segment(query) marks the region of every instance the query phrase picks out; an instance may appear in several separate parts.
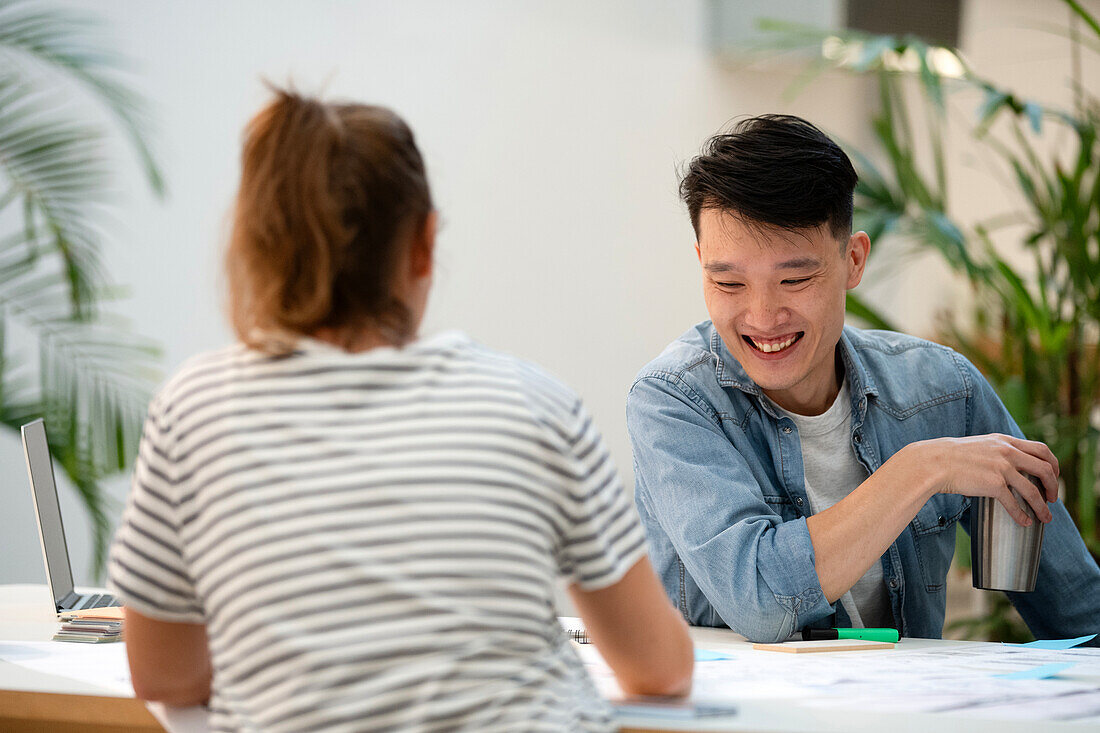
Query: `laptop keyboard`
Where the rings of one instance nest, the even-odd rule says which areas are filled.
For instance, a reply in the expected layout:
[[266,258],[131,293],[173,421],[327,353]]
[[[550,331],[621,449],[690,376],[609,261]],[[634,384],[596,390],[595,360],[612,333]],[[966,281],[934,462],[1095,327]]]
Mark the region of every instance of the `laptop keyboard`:
[[115,597],[109,594],[88,595],[84,600],[75,610],[79,610],[104,607],[117,605]]

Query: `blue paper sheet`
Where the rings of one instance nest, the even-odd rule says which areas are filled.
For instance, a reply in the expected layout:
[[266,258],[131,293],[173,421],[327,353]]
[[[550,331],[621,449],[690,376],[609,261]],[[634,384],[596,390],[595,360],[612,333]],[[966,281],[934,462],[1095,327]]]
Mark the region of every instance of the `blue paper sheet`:
[[1063,650],[1072,648],[1089,641],[1096,637],[1096,633],[1071,639],[1039,640],[1014,646],[1036,649],[1053,650]]
[[728,655],[713,651],[695,648],[695,661],[715,661],[732,659]]
[[1052,663],[1010,673],[994,675],[994,677],[1011,680],[1044,679],[1054,676],[1068,668],[1074,666],[1076,662],[1067,662],[1065,663]]

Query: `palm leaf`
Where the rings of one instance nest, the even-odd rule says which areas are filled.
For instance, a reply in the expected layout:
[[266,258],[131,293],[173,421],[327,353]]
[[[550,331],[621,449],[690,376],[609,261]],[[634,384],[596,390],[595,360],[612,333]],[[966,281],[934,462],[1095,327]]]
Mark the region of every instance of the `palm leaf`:
[[[51,455],[70,479],[85,507],[94,533],[93,574],[101,572],[113,512],[99,485],[104,478],[129,467],[139,439],[149,395],[158,378],[159,347],[132,333],[128,325],[104,309],[117,295],[102,260],[101,250],[111,233],[106,225],[114,202],[111,189],[113,162],[108,156],[112,126],[119,128],[141,159],[149,185],[159,193],[164,187],[143,132],[145,119],[140,100],[121,80],[122,60],[94,37],[95,23],[80,15],[9,0],[0,0],[0,212],[4,221],[18,221],[14,231],[0,231],[0,423],[14,428],[40,415],[46,417]],[[104,120],[87,120],[87,106],[72,103],[74,90],[99,101],[107,112]],[[8,326],[17,324],[26,335],[23,352],[7,343]]]
[[1092,15],[1076,0],[1063,0],[1071,9],[1074,14],[1085,22],[1086,25],[1093,31],[1096,36],[1100,37],[1100,22]]
[[118,78],[124,69],[124,60],[116,53],[105,50],[103,42],[94,35],[103,28],[93,16],[50,8],[28,2],[0,0],[0,54],[13,58],[20,53],[66,76],[85,88],[102,103],[124,131],[138,156],[149,184],[156,194],[164,192],[164,182],[147,140],[147,113],[140,97]]
[[856,294],[849,291],[846,296],[846,311],[851,315],[863,321],[870,328],[894,331],[900,331],[888,318]]
[[107,165],[99,151],[104,135],[94,127],[65,119],[52,96],[38,91],[28,82],[0,72],[0,172],[24,202],[25,246],[37,251],[44,237],[52,239],[52,245],[64,260],[70,288],[70,300],[74,312],[81,314],[95,302],[93,291],[107,279],[99,255],[98,228],[95,219],[103,206],[109,178]]

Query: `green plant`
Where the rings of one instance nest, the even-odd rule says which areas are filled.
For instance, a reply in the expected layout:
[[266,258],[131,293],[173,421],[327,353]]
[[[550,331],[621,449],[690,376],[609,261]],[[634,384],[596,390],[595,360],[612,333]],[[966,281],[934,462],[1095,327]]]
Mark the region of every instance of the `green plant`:
[[[873,76],[880,102],[871,122],[877,149],[870,156],[850,149],[861,177],[856,192],[856,223],[879,245],[905,240],[920,250],[933,250],[972,290],[975,305],[970,312],[945,315],[936,337],[964,353],[984,372],[1026,435],[1048,444],[1060,461],[1064,501],[1093,556],[1100,556],[1098,444],[1100,436],[1100,101],[1081,81],[1078,63],[1074,65],[1072,109],[1053,109],[1023,98],[976,74],[957,50],[932,46],[918,39],[835,32],[788,25],[766,24],[779,35],[772,47],[821,49],[800,84],[829,68]],[[962,125],[978,149],[997,161],[1015,192],[1007,213],[984,222],[965,224],[948,208],[947,182],[952,163],[945,154],[945,131],[952,119],[949,97],[958,93],[965,99],[979,99],[977,115],[962,115]],[[1073,53],[1100,49],[1100,23],[1074,0],[1063,0],[1071,16],[1067,36]],[[1007,600],[998,595],[987,618],[970,620],[969,629],[1012,641],[1028,633],[1009,618]],[[889,318],[853,293],[848,300],[848,312],[875,327],[893,328]],[[1027,265],[1006,254],[1005,241],[1014,240]],[[969,548],[964,534],[956,557],[969,562]]]
[[[143,133],[145,122],[139,97],[124,83],[122,60],[97,37],[95,19],[26,2],[0,0],[0,423],[15,429],[36,416],[46,417],[51,454],[78,491],[89,516],[94,534],[93,574],[101,573],[110,526],[101,479],[127,469],[139,438],[149,393],[158,376],[159,349],[151,341],[131,335],[121,321],[102,307],[120,295],[108,279],[100,254],[108,234],[112,200],[112,161],[107,151],[118,129],[137,153],[149,184],[159,196],[164,186]],[[37,351],[36,358],[27,358],[26,351]]]

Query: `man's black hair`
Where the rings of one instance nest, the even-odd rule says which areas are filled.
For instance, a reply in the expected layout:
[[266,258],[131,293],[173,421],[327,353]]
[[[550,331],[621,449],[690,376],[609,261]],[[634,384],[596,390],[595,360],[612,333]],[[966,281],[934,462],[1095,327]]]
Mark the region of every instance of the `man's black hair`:
[[680,185],[680,194],[687,207],[698,238],[700,212],[705,209],[728,211],[753,225],[774,227],[791,231],[816,227],[827,222],[832,235],[845,244],[852,228],[853,196],[857,175],[849,159],[839,146],[812,124],[798,117],[772,114],[741,120],[730,131],[716,135],[706,142],[700,154],[691,161]]

